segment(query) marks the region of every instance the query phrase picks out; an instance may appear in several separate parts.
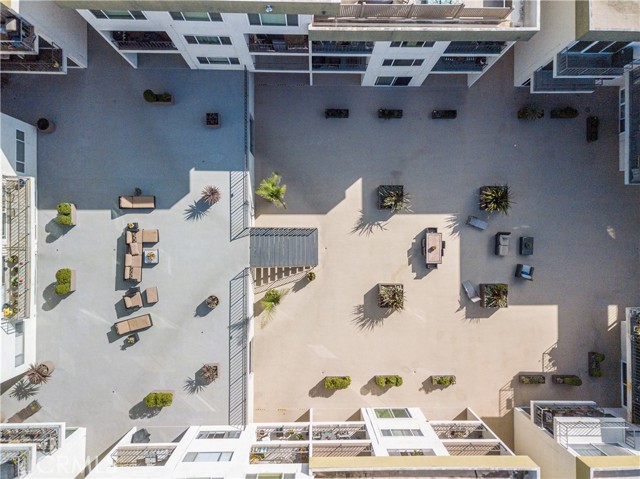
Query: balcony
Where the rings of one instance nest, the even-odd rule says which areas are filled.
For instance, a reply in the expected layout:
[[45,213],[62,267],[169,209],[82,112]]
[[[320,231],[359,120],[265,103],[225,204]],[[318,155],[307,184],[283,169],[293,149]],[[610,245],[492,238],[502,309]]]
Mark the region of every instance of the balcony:
[[175,446],[159,446],[151,447],[142,446],[138,447],[132,446],[118,447],[112,455],[113,465],[117,467],[136,467],[163,466],[165,465],[175,449]]
[[113,31],[111,34],[114,45],[120,50],[176,50],[176,46],[165,32],[161,31]]
[[455,442],[457,443],[450,442],[444,443],[444,444],[448,452],[451,456],[511,456],[510,452],[503,446],[499,443],[475,442]]
[[256,70],[287,71],[309,71],[309,64],[308,57],[296,56],[257,55],[253,57],[255,68]]
[[326,41],[314,41],[312,44],[313,53],[342,53],[346,54],[353,53],[372,53],[374,46],[374,42],[366,42]]
[[313,457],[353,457],[372,456],[372,448],[370,443],[357,444],[338,443],[334,444],[313,445]]
[[61,434],[61,428],[53,426],[49,427],[37,427],[26,425],[13,425],[9,426],[4,426],[0,427],[0,444],[35,444],[37,453],[44,455],[50,455],[57,451],[60,444]]
[[628,66],[632,65],[634,61],[634,54],[632,46],[620,50],[614,53],[591,53],[571,52],[566,49],[559,53],[556,60],[557,70],[557,76],[568,77],[578,77],[582,76],[593,77],[616,77],[620,76],[624,73]]
[[458,54],[475,55],[479,54],[496,55],[501,53],[507,45],[503,42],[480,41],[476,42],[472,41],[468,42],[464,41],[452,41],[444,52],[446,54]]
[[552,69],[542,69],[534,72],[531,89],[532,93],[593,93],[598,82],[594,79],[566,78],[554,78]]
[[4,177],[3,182],[4,197],[3,202],[3,213],[6,218],[6,235],[7,257],[16,256],[17,261],[8,265],[4,272],[3,284],[5,284],[5,292],[4,303],[10,306],[14,313],[7,320],[14,322],[30,317],[31,291],[31,246],[33,238],[31,228],[32,217],[31,192],[32,185],[30,178]]
[[308,41],[308,36],[304,35],[267,35],[258,34],[254,35],[250,35],[248,46],[250,52],[255,53],[292,53],[307,54],[309,50]]
[[20,445],[12,444],[0,449],[0,463],[2,466],[3,479],[6,473],[10,479],[22,479],[28,475],[31,471],[32,455],[34,454],[33,447],[29,445]]
[[441,57],[433,67],[432,72],[457,73],[479,73],[483,71],[487,63],[486,57]]
[[312,67],[313,71],[358,71],[362,72],[366,71],[367,65],[367,57],[330,57],[314,56],[312,59]]
[[278,427],[269,427],[259,428],[256,432],[256,441],[307,441],[309,438],[309,431],[307,427],[298,427],[280,426]]
[[432,422],[431,424],[434,431],[440,439],[444,440],[459,439],[465,439],[469,440],[474,439],[496,439],[487,429],[482,423],[466,422],[458,422],[437,424]]
[[0,9],[0,51],[5,52],[34,52],[36,39],[35,28],[30,24],[6,8]]
[[35,72],[61,73],[64,71],[62,50],[53,44],[49,44],[41,38],[39,40],[39,49],[38,54],[33,55],[11,54],[6,59],[2,58],[2,71],[6,73]]
[[312,437],[314,441],[318,441],[351,440],[364,440],[368,439],[367,429],[363,424],[343,425],[338,424],[332,425],[313,426]]
[[250,457],[250,464],[297,464],[308,463],[309,457],[309,448],[305,446],[296,447],[292,446],[277,446],[261,447],[255,446],[251,448]]
[[[628,172],[630,184],[640,184],[640,128],[629,128],[629,165],[630,167]],[[630,85],[628,95],[630,108],[629,115],[629,125],[640,125],[640,68],[637,68],[630,73]],[[637,373],[640,378],[640,364],[637,365],[638,371]],[[639,421],[640,423],[640,411],[637,411]],[[638,381],[638,391],[640,391],[640,381]],[[640,348],[640,344],[637,344],[638,348]],[[636,406],[640,407],[640,403]]]

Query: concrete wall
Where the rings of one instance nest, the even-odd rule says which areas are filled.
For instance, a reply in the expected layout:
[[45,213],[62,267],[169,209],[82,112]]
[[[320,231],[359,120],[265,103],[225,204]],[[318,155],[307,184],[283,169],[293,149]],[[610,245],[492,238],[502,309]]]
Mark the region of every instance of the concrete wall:
[[61,8],[52,1],[32,0],[27,1],[23,0],[19,2],[19,13],[28,21],[36,27],[36,33],[49,42],[53,42],[63,49],[64,54],[69,57],[81,67],[86,67],[88,62],[87,45],[87,25],[78,13],[72,10]]
[[514,72],[514,85],[519,86],[533,75],[536,70],[550,62],[560,50],[564,48],[575,39],[575,3],[570,1],[542,0],[541,7],[540,32],[532,38],[526,42],[519,42],[515,45]]
[[529,417],[517,407],[514,412],[514,449],[516,454],[529,456],[541,469],[541,477],[548,479],[576,479],[576,468],[575,457],[569,453],[566,449],[558,444],[553,437],[533,423]]

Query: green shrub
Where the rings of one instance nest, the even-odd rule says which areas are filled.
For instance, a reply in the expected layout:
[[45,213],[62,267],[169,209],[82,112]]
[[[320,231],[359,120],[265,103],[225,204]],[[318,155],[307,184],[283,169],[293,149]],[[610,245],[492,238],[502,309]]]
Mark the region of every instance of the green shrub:
[[173,401],[173,393],[168,393],[159,392],[155,393],[149,393],[144,399],[145,404],[150,408],[159,408],[171,406]]
[[604,361],[605,359],[605,355],[602,353],[595,353],[594,356],[595,361],[599,363]]
[[578,377],[568,377],[564,379],[564,384],[574,386],[581,386],[582,384],[582,380]]
[[456,383],[456,379],[455,376],[433,376],[432,379],[432,384],[435,385],[447,386],[452,385]]
[[62,214],[57,217],[57,222],[61,225],[66,226],[70,226],[72,222],[71,216],[70,215],[66,215]]
[[152,103],[156,101],[156,95],[152,90],[148,89],[144,91],[143,94],[145,101]]
[[306,275],[306,277],[308,281],[314,281],[316,278],[316,273],[312,271],[309,271]]
[[67,283],[67,284],[71,282],[71,269],[67,268],[59,269],[56,273],[56,279],[59,284]]
[[55,287],[55,293],[59,295],[69,294],[70,290],[70,284],[68,283],[60,283],[62,284],[57,284]]
[[388,376],[376,376],[375,380],[376,384],[380,387],[398,387],[403,384],[403,380],[401,376],[395,375]]
[[351,380],[349,376],[343,377],[326,377],[324,383],[325,388],[329,390],[345,389],[349,387],[351,383]]
[[70,215],[71,213],[72,208],[70,203],[59,203],[57,207],[57,212],[61,215]]
[[544,376],[538,375],[521,375],[518,381],[522,384],[544,384],[545,380]]
[[603,375],[603,374],[602,370],[598,368],[598,369],[593,370],[591,376],[594,377],[602,377]]

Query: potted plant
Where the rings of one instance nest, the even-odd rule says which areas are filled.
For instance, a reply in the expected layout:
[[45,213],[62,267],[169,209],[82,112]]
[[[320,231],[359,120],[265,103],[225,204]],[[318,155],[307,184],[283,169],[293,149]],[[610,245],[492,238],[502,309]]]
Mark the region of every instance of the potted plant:
[[143,96],[146,101],[153,104],[162,105],[173,105],[174,103],[173,96],[169,93],[165,93],[157,94],[153,92],[153,90],[148,89],[144,91]]
[[545,384],[546,379],[544,375],[527,374],[523,374],[519,376],[519,382],[522,384]]
[[263,453],[252,452],[250,455],[250,463],[257,463],[261,461],[265,458],[265,454]]
[[404,310],[404,290],[402,284],[378,284],[378,303],[381,308],[386,308],[389,313],[398,312]]
[[57,221],[59,225],[66,226],[75,226],[77,223],[77,213],[76,206],[71,203],[61,203],[57,205],[57,214],[58,212]]
[[67,294],[76,290],[76,275],[75,271],[68,268],[64,268],[56,271],[56,278],[57,284],[55,288],[55,292],[59,295],[63,295]]
[[172,405],[173,399],[173,391],[153,391],[146,396],[145,395],[144,401],[147,407],[152,408],[159,408],[168,407]]
[[203,202],[210,206],[216,203],[220,200],[220,192],[218,188],[214,186],[208,185],[203,189],[201,193],[201,197]]
[[49,361],[44,361],[37,364],[31,364],[29,368],[26,373],[26,377],[31,384],[37,385],[46,383],[50,378],[55,368],[53,362]]
[[555,119],[569,119],[576,118],[579,114],[577,109],[568,106],[563,108],[558,108],[551,110],[550,114],[550,118]]
[[12,255],[7,258],[7,260],[8,262],[13,264],[18,262],[19,257],[16,255]]
[[306,273],[306,279],[310,282],[315,280],[316,278],[316,273],[312,271],[310,271]]
[[496,185],[492,186],[484,186],[479,189],[479,205],[480,209],[489,212],[487,213],[500,212],[506,215],[513,202],[511,196],[511,191],[509,185]]
[[214,113],[206,113],[205,126],[211,128],[220,128],[221,124],[221,121],[220,114],[216,112],[212,112]]
[[402,386],[403,382],[403,378],[398,375],[384,375],[375,377],[375,382],[378,386],[383,388],[388,387],[398,387]]
[[504,308],[508,307],[508,284],[495,283],[493,284],[481,284],[479,285],[481,301],[480,300],[480,305],[485,308]]
[[12,319],[16,315],[18,311],[16,307],[7,303],[3,306],[3,315],[5,319]]
[[324,385],[325,389],[330,390],[336,390],[345,389],[349,387],[351,383],[351,380],[349,376],[343,376],[345,377],[337,376],[327,376],[324,381]]
[[215,309],[219,303],[219,301],[218,297],[214,295],[211,295],[207,297],[206,301],[205,301],[207,306],[211,309]]
[[200,375],[203,380],[208,384],[214,382],[218,377],[218,365],[211,363],[205,363],[200,370]]
[[257,195],[272,203],[285,209],[286,209],[286,205],[283,199],[286,193],[287,185],[280,185],[281,181],[281,176],[274,172],[273,172],[271,176],[261,181],[256,191]]
[[601,368],[601,363],[605,360],[605,356],[603,353],[593,352],[589,352],[588,355],[589,377],[602,377],[603,374]]
[[265,294],[262,300],[260,300],[260,304],[268,315],[272,314],[280,303],[283,297],[288,294],[288,290],[283,290],[269,289]]
[[531,120],[529,121],[540,119],[544,117],[544,110],[532,104],[529,104],[519,109],[517,115],[518,119]]
[[56,127],[53,121],[50,120],[46,118],[40,118],[39,120],[38,118],[36,125],[39,132],[44,133],[51,133],[55,131]]
[[448,386],[456,384],[456,376],[452,375],[445,375],[441,376],[432,376],[432,385],[437,386],[441,386],[448,387]]
[[576,375],[552,375],[552,382],[555,384],[561,384],[573,386],[582,386],[582,381],[580,377]]
[[403,185],[380,185],[378,188],[378,205],[379,209],[390,209],[394,212],[401,211],[401,210],[410,211],[411,204],[409,195],[405,193]]

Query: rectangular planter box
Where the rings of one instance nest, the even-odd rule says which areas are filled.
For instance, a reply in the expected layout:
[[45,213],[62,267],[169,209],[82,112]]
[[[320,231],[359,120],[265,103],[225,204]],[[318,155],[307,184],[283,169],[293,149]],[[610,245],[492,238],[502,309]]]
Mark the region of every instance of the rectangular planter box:
[[598,133],[599,121],[598,117],[594,116],[589,116],[586,121],[586,125],[587,133],[586,131],[587,142],[594,142],[598,140]]
[[347,109],[326,109],[325,112],[325,118],[348,118],[349,116],[349,110]]
[[576,375],[552,375],[552,383],[555,384],[569,385],[574,386],[565,382],[565,381],[570,378],[574,378],[581,381],[579,377]]
[[404,189],[403,185],[380,185],[378,188],[378,209],[393,209],[390,207],[384,206],[383,202],[387,192],[396,191],[401,194],[403,193]]
[[[480,306],[484,308],[498,308],[498,306],[487,306],[487,302],[486,293],[487,288],[492,286],[495,284],[479,284],[480,299]],[[508,297],[508,293],[507,291],[507,295]],[[504,307],[508,307],[508,305]]]
[[522,384],[531,384],[529,385],[545,384],[546,380],[545,376],[543,375],[527,374],[523,374],[519,376],[519,382]]
[[77,226],[77,210],[75,204],[71,203],[70,205],[71,207],[71,211],[70,215],[71,219],[71,225],[75,226],[76,224]]
[[[455,385],[456,383],[456,376],[454,375],[435,375],[431,377],[432,381],[432,385],[437,386],[444,386]],[[447,385],[445,384],[441,384],[437,381],[442,378],[451,378],[451,383]]]
[[403,110],[399,109],[379,109],[378,112],[378,118],[383,119],[401,119],[403,115]]

